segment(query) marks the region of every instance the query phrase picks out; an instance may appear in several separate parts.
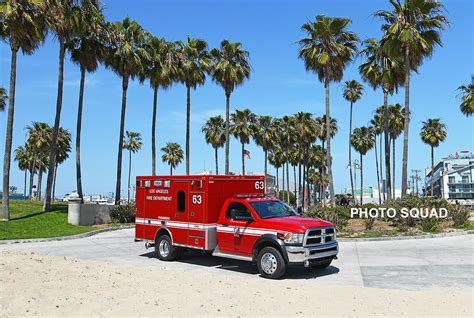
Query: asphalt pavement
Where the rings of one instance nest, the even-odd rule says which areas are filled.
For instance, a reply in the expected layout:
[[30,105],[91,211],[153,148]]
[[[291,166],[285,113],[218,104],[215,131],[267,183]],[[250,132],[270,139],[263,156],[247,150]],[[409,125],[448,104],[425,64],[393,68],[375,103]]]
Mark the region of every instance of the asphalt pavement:
[[[316,283],[346,285],[412,290],[443,287],[458,288],[474,288],[474,235],[462,235],[451,237],[390,241],[340,242],[340,252],[337,259],[325,270],[312,270],[297,266],[290,267],[285,278],[301,280],[302,283]],[[256,266],[247,262],[209,256],[199,252],[185,253],[180,260],[173,262],[163,262],[155,258],[152,249],[146,250],[143,242],[134,242],[134,229],[126,229],[101,233],[90,237],[61,241],[36,242],[0,245],[0,249],[7,249],[36,252],[40,254],[70,257],[87,260],[105,261],[139,268],[144,267],[152,267],[164,270],[170,269],[195,272],[197,274],[206,270],[216,275],[232,275],[238,277],[253,275],[259,280]]]

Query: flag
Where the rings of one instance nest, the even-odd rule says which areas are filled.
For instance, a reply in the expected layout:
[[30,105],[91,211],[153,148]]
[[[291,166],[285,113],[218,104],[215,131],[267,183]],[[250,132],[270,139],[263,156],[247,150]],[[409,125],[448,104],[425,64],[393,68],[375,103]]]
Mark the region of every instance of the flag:
[[250,151],[246,150],[244,150],[243,155],[244,159],[250,159]]

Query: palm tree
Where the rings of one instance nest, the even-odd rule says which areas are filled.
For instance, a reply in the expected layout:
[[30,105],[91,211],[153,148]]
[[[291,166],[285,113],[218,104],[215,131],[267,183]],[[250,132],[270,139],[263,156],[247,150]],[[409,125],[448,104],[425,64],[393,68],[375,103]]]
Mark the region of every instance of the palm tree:
[[124,141],[123,148],[129,151],[129,159],[128,180],[128,198],[127,196],[128,201],[126,202],[130,202],[130,189],[131,173],[132,157],[132,153],[136,153],[137,152],[141,149],[142,145],[141,133],[130,131],[126,131],[126,138]]
[[[382,204],[382,196],[380,184],[380,181],[382,177],[382,137],[384,130],[383,116],[384,110],[384,106],[377,108],[373,117],[370,122],[373,128],[375,141],[374,146],[375,159],[377,179],[377,185],[379,196],[379,204]],[[380,152],[378,154],[377,147],[377,141],[376,139],[378,135],[379,137]],[[378,155],[380,155],[380,166],[379,163],[379,159]],[[385,192],[384,194],[384,202],[385,200]],[[391,149],[387,149],[388,152]]]
[[250,140],[255,134],[257,130],[257,116],[248,109],[242,110],[236,110],[235,113],[231,114],[231,132],[233,136],[239,140],[241,144],[242,166],[242,175],[245,175],[245,144],[249,144]]
[[379,10],[375,15],[385,20],[385,24],[381,27],[385,34],[382,41],[382,46],[389,56],[402,57],[405,71],[405,107],[404,140],[402,170],[402,196],[406,195],[408,176],[407,172],[408,158],[408,141],[410,113],[410,106],[409,102],[410,90],[410,75],[412,70],[417,70],[418,66],[422,64],[424,58],[431,56],[436,45],[441,45],[441,37],[440,32],[450,23],[443,14],[444,9],[442,4],[438,1],[428,0],[406,0],[402,3],[398,0],[391,0],[392,11]]
[[161,150],[163,153],[162,157],[162,161],[167,163],[170,167],[170,175],[174,174],[173,173],[173,169],[182,162],[183,158],[183,150],[182,150],[180,145],[176,143],[172,142],[168,142]]
[[289,176],[289,169],[290,157],[292,149],[293,149],[296,138],[295,123],[295,118],[292,116],[283,116],[279,125],[281,130],[280,131],[279,140],[282,153],[285,159],[284,162],[284,166],[286,166],[286,177],[287,193],[286,191],[287,199],[287,203],[290,204],[290,198],[289,191],[290,193]]
[[360,155],[360,170],[361,181],[360,204],[363,205],[363,156],[371,149],[372,149],[375,143],[375,136],[372,127],[366,127],[364,126],[359,128],[355,128],[351,137],[351,143],[354,148]]
[[187,94],[186,119],[186,143],[185,147],[186,163],[186,174],[189,175],[190,171],[190,129],[191,89],[196,89],[197,86],[205,84],[206,74],[209,69],[211,60],[207,48],[207,44],[204,40],[198,39],[193,39],[188,36],[186,42],[184,43],[180,41],[177,42],[177,50],[179,62],[179,80],[186,86]]
[[[51,147],[51,135],[52,135],[50,126],[46,123],[40,122],[33,122],[31,126],[26,126],[27,134],[27,143],[33,155],[33,159],[31,163],[32,167],[31,166],[30,183],[32,187],[35,172],[38,171],[38,177],[37,198],[40,199],[41,193],[42,177],[43,173],[47,171],[47,165],[49,162],[48,154]],[[30,199],[32,190],[30,187]]]
[[[75,161],[76,159],[76,178],[77,192],[82,202],[83,196],[81,167],[80,154],[83,105],[85,78],[86,72],[92,73],[97,70],[99,62],[104,60],[105,56],[105,44],[103,39],[106,35],[104,17],[99,10],[90,11],[86,10],[81,12],[82,14],[79,27],[78,34],[73,40],[66,44],[66,48],[70,53],[72,62],[80,67],[80,80],[76,130]],[[54,190],[53,197],[54,199]]]
[[0,87],[0,112],[2,112],[4,111],[6,106],[6,102],[8,98],[7,93],[6,95],[6,90],[2,87]]
[[432,173],[431,184],[431,196],[433,196],[434,162],[434,148],[439,146],[439,143],[445,141],[447,134],[446,130],[447,128],[445,124],[441,122],[439,118],[435,119],[430,118],[426,121],[422,122],[423,126],[420,132],[420,136],[423,142],[427,144],[431,147],[431,169]]
[[164,90],[168,88],[177,80],[178,72],[176,47],[176,43],[172,42],[169,42],[162,38],[157,38],[149,34],[148,39],[146,44],[146,48],[150,55],[150,60],[141,77],[142,81],[146,78],[150,81],[150,86],[153,90],[152,130],[152,140],[151,144],[152,152],[152,176],[156,175],[156,122],[157,108],[158,90],[163,89]]
[[137,76],[143,73],[144,67],[150,59],[150,55],[145,48],[147,37],[142,27],[136,22],[127,17],[121,22],[115,22],[110,27],[113,35],[110,48],[108,49],[105,61],[106,66],[113,70],[116,74],[122,78],[122,100],[120,126],[118,148],[115,204],[120,204],[121,186],[122,158],[125,119],[127,100],[127,91],[130,78],[133,79]]
[[[2,14],[0,25],[0,37],[8,42],[11,50],[10,77],[9,96],[7,118],[5,141],[5,149],[3,165],[3,193],[9,193],[10,183],[10,173],[13,131],[16,81],[16,74],[17,54],[19,50],[28,55],[33,53],[35,49],[41,45],[45,37],[46,31],[46,27],[44,11],[39,6],[37,1],[29,0],[9,0],[0,2],[0,10]],[[1,218],[4,220],[10,220],[9,203],[9,198],[7,194],[2,200],[2,205]]]
[[275,144],[274,135],[274,127],[272,117],[268,116],[258,116],[258,122],[257,129],[255,132],[254,138],[257,145],[263,148],[264,154],[264,170],[265,178],[267,178],[268,153],[272,148]]
[[400,136],[403,131],[405,111],[400,104],[395,104],[388,107],[388,126],[390,138],[392,142],[392,199],[395,199],[395,183],[396,179],[395,176],[396,168],[395,170],[396,143],[396,139]]
[[218,149],[224,146],[225,142],[225,126],[223,117],[220,115],[218,116],[210,117],[206,123],[202,128],[202,132],[206,135],[205,136],[206,143],[211,145],[214,149],[215,153],[215,160],[216,168],[215,173],[219,175],[218,153]]
[[[319,133],[317,138],[321,140],[322,145],[322,149],[326,155],[328,150],[325,148],[326,137],[327,133],[326,127],[327,121],[326,115],[315,118],[316,125],[320,128],[318,128]],[[319,195],[323,198],[326,191],[326,187],[327,187],[329,178],[325,176],[327,168],[325,164],[320,171],[321,181],[321,192],[323,192]],[[334,118],[329,118],[329,125],[330,129],[329,130],[330,138],[333,138],[338,131],[337,120]],[[326,162],[327,165],[327,159]]]
[[25,146],[18,146],[16,150],[15,151],[15,155],[14,160],[18,162],[18,166],[21,171],[24,171],[24,190],[23,194],[24,198],[26,198],[27,188],[27,173],[31,166],[32,156],[32,154],[27,144],[23,145]]
[[52,198],[55,199],[55,192],[56,184],[57,172],[59,165],[66,161],[69,156],[71,149],[71,133],[67,130],[61,127],[60,127],[58,136],[57,145],[57,150],[54,171],[53,185],[52,192]]
[[226,136],[225,159],[225,174],[229,174],[229,170],[230,120],[230,97],[236,86],[242,85],[245,79],[249,79],[251,68],[249,62],[249,52],[242,49],[242,45],[238,42],[233,43],[226,40],[222,40],[220,49],[214,49],[210,52],[212,59],[211,75],[214,81],[223,87],[226,97],[226,117],[225,122]]
[[280,149],[275,147],[272,147],[268,156],[268,160],[270,164],[274,166],[276,170],[276,192],[278,196],[278,194],[280,190],[279,183],[279,168],[281,168],[283,164],[283,160]]
[[[384,145],[385,179],[386,193],[391,193],[390,155],[390,146],[388,124],[388,95],[398,91],[398,87],[404,83],[404,79],[403,60],[395,57],[389,57],[382,47],[380,42],[372,38],[363,42],[364,48],[360,53],[365,56],[366,60],[359,67],[359,71],[363,80],[367,82],[374,90],[381,88],[383,92],[384,100],[383,109],[378,109],[378,115],[383,125],[384,137]],[[380,163],[382,166],[382,157]],[[380,150],[382,154],[382,146]]]
[[58,89],[57,93],[55,119],[52,134],[51,145],[49,155],[49,163],[43,211],[49,211],[51,207],[51,197],[54,178],[54,174],[56,162],[57,143],[59,132],[63,93],[63,84],[64,62],[67,45],[80,33],[81,27],[87,23],[83,21],[84,17],[88,15],[86,12],[91,12],[98,9],[96,0],[44,0],[44,9],[47,14],[47,23],[49,28],[55,35],[59,43]]
[[458,90],[460,91],[460,95],[462,95],[462,100],[460,105],[460,109],[462,113],[468,117],[471,116],[474,112],[474,84],[469,84],[471,85],[463,85],[459,86]]
[[[344,69],[352,60],[357,50],[357,46],[358,38],[355,33],[351,32],[346,29],[352,20],[344,18],[333,18],[320,15],[316,17],[314,22],[306,23],[302,26],[302,30],[309,36],[299,41],[300,48],[298,56],[304,60],[306,70],[317,73],[319,81],[323,82],[325,87],[326,111],[326,125],[330,126],[329,82],[339,82],[342,78]],[[334,189],[332,171],[332,162],[330,142],[330,133],[328,129],[326,134],[327,162],[330,196],[331,206],[335,205]]]
[[[310,183],[315,183],[310,181],[309,182],[309,177],[310,169],[319,169],[319,175],[320,179],[318,185],[326,184],[327,180],[322,178],[321,172],[325,169],[324,165],[325,161],[325,153],[321,146],[312,144],[309,148],[308,151],[306,162],[307,167],[307,171],[304,178],[308,181],[307,188],[308,195],[307,200],[307,205],[309,208],[310,202]],[[319,190],[320,194],[322,193],[320,186]]]
[[349,138],[348,145],[349,143],[348,163],[350,176],[351,188],[352,197],[354,198],[354,185],[352,173],[352,154],[351,156],[352,149],[350,139],[352,131],[352,118],[353,104],[361,98],[363,93],[364,88],[362,84],[355,80],[351,80],[345,82],[343,89],[343,96],[346,100],[350,102],[350,109],[349,132]]

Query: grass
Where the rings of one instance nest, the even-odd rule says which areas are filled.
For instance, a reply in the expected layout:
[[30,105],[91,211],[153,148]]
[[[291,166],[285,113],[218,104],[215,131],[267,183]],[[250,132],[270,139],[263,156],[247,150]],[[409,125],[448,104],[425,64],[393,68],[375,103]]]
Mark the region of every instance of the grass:
[[67,236],[79,234],[91,231],[98,228],[90,226],[76,226],[67,223],[67,204],[61,203],[56,203],[52,205],[52,211],[48,212],[42,212],[42,202],[34,201],[10,201],[10,209],[11,217],[10,221],[0,222],[0,240],[18,239],[41,238]]

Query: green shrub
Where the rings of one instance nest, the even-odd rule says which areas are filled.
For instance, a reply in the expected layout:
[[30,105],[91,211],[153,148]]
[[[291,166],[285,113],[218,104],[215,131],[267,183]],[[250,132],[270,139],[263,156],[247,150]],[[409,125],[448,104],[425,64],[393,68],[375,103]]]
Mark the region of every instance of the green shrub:
[[[278,199],[279,199],[284,202],[287,202],[287,195],[288,191],[284,190],[280,190],[278,193]],[[296,204],[296,198],[293,192],[291,191],[289,191],[289,201],[290,205],[295,206]]]
[[120,205],[115,207],[110,211],[110,215],[112,222],[119,223],[133,223],[135,220],[135,202],[130,202],[124,205]]
[[318,218],[333,223],[338,231],[340,231],[347,225],[350,213],[348,208],[340,207],[333,208],[323,207],[313,207],[304,214],[309,217]]
[[365,228],[366,230],[370,230],[372,229],[375,222],[375,218],[365,218],[364,221]]
[[449,217],[453,220],[454,226],[455,227],[461,227],[465,224],[466,224],[469,219],[470,215],[470,212],[468,208],[464,206],[458,205],[451,205],[449,208]]
[[430,217],[428,218],[421,218],[419,224],[420,222],[421,229],[425,232],[433,232],[437,230],[438,228],[439,219],[435,217]]

